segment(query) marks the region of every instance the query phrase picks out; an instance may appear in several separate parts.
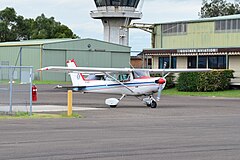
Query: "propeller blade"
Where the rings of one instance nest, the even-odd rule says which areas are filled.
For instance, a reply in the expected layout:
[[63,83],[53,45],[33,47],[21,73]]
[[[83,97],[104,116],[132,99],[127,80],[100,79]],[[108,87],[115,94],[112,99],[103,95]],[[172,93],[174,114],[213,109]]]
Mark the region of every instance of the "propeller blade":
[[158,92],[157,101],[159,101],[161,97],[161,93],[163,89],[163,84],[160,84],[159,87]]
[[164,64],[162,74],[161,76],[164,77],[165,71],[167,64],[167,62],[164,62]]
[[159,86],[158,91],[157,101],[159,101],[161,97],[161,93],[162,91],[165,87],[166,83],[166,79],[163,77],[161,77],[158,81]]

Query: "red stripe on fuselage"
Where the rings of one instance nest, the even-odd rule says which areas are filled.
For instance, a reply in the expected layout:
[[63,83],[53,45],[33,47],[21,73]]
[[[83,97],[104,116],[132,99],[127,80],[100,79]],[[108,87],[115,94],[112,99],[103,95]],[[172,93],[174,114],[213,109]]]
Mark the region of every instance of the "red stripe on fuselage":
[[141,76],[143,77],[135,78],[136,79],[151,79],[151,77],[147,76]]

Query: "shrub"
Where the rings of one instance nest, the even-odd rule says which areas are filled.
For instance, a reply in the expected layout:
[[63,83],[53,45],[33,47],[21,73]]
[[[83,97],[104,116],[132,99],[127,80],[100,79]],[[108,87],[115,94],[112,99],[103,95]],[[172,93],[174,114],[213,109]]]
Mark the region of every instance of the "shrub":
[[184,91],[197,92],[195,91],[202,92],[206,92],[224,90],[229,89],[231,80],[232,77],[233,79],[233,70],[214,70],[210,72],[190,72],[180,73],[177,82],[178,82],[177,89],[180,91]]

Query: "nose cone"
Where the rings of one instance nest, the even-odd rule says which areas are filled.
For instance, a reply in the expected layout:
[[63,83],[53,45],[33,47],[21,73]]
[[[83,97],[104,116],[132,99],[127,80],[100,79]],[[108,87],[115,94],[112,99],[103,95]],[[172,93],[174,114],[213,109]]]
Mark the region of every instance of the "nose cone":
[[167,81],[163,78],[160,78],[158,81],[159,84],[163,84]]

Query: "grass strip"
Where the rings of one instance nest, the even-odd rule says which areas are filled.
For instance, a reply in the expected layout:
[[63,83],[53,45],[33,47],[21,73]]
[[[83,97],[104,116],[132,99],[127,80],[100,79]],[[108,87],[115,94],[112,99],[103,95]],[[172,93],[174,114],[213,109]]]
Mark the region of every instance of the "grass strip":
[[229,90],[223,91],[207,92],[185,92],[179,91],[175,88],[170,88],[172,89],[167,89],[163,90],[163,95],[168,95],[185,96],[197,96],[214,97],[225,97],[240,98],[240,90]]
[[0,120],[3,119],[39,119],[56,118],[81,118],[81,116],[79,114],[75,113],[72,114],[72,116],[68,116],[66,113],[59,114],[43,113],[33,113],[30,117],[29,113],[25,112],[15,112],[17,113],[9,114],[0,114]]
[[35,85],[40,84],[69,84],[70,86],[71,82],[69,81],[70,82],[60,81],[41,81],[35,80],[34,79],[33,84],[37,84]]

